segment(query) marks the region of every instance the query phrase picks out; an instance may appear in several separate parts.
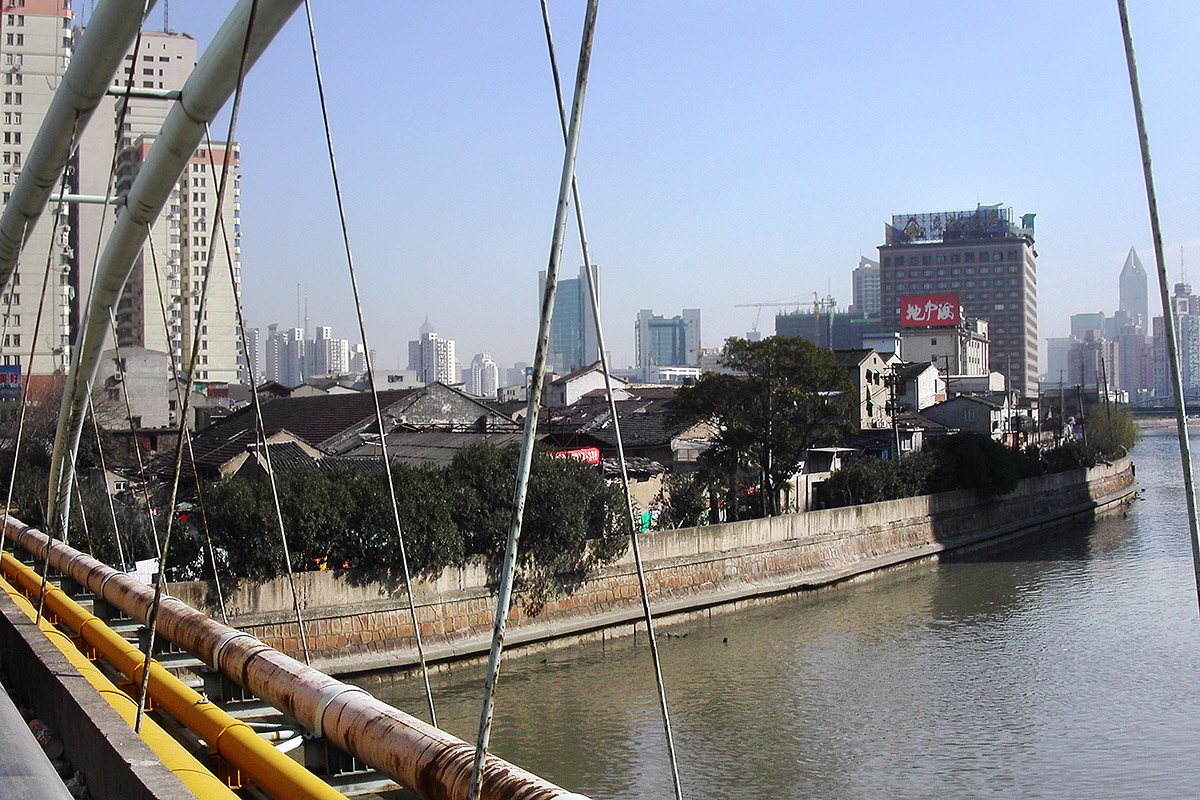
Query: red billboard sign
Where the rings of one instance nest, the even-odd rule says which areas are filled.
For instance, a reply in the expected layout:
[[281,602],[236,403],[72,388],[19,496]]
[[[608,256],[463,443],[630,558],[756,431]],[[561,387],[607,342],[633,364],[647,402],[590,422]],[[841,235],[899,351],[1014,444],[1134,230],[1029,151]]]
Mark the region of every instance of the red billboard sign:
[[550,454],[554,457],[577,460],[594,465],[599,465],[601,462],[601,457],[600,450],[595,447],[581,448],[557,451]]
[[902,296],[900,303],[900,318],[902,327],[940,327],[957,326],[962,320],[959,294],[923,294]]

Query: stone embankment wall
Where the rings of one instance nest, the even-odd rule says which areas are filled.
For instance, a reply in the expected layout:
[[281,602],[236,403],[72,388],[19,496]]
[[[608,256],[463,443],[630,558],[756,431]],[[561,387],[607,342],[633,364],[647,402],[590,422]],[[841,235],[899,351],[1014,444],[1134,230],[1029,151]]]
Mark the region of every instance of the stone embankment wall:
[[[645,534],[640,543],[654,612],[661,616],[829,584],[884,567],[1007,536],[1071,517],[1095,515],[1120,506],[1134,496],[1134,466],[1125,458],[1113,464],[1024,480],[1014,492],[999,498],[977,498],[971,489],[851,507]],[[417,661],[410,614],[401,579],[383,580],[350,571],[298,573],[296,582],[314,666],[337,674],[409,666]],[[573,637],[629,633],[642,616],[637,578],[631,554],[602,568],[567,595],[549,599],[533,614],[518,592],[509,621],[506,643],[510,648]],[[436,579],[414,581],[414,595],[427,659],[437,663],[487,654],[495,609],[493,587],[485,566],[472,563],[461,569],[447,569]],[[244,583],[226,602],[230,623],[293,655],[301,650],[288,581],[281,578],[259,584]],[[172,584],[170,593],[213,614],[207,582]]]

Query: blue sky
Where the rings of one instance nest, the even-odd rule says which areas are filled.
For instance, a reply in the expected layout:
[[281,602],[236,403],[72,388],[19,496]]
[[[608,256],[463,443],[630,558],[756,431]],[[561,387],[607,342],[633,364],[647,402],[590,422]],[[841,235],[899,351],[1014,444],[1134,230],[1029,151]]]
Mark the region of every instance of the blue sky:
[[[705,346],[750,329],[756,311],[735,305],[831,294],[849,304],[849,277],[861,254],[874,257],[891,214],[1003,203],[1019,214],[1036,212],[1041,336],[1064,335],[1069,313],[1115,308],[1117,275],[1130,245],[1152,271],[1149,225],[1115,2],[656,2],[601,2],[577,168],[593,257],[602,267],[603,319],[615,365],[632,363],[634,317],[641,307],[672,316],[685,307],[702,308]],[[369,336],[384,368],[404,367],[406,346],[427,314],[439,334],[456,339],[461,362],[485,348],[504,366],[532,358],[537,320],[537,274],[548,258],[562,149],[538,3],[314,2],[314,12]],[[243,142],[243,281],[249,325],[295,324],[297,282],[307,296],[310,324],[332,324],[340,336],[357,339],[301,9],[249,77],[237,137]],[[1197,147],[1200,6],[1186,2],[1130,0],[1172,281],[1177,279],[1181,245],[1200,283],[1200,251]],[[207,43],[230,3],[177,3],[171,5],[171,26]],[[550,3],[560,64],[573,74],[584,3]],[[573,231],[564,250],[564,269],[574,275],[581,256]],[[772,309],[764,309],[760,327],[772,331]]]

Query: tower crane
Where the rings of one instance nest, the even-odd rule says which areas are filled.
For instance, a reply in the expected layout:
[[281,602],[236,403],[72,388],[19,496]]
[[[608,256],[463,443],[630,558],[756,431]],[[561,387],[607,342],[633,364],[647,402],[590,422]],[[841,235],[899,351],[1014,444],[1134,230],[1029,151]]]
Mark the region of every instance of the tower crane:
[[[813,292],[813,301],[811,301],[816,327],[816,341],[820,342],[820,322],[823,314],[830,315],[837,306],[836,298],[828,295],[822,298],[817,292]],[[764,307],[793,307],[799,310],[801,306],[807,306],[811,304],[797,299],[792,300],[771,302],[736,304],[735,307],[756,307],[756,313],[752,332],[757,333],[762,309]]]

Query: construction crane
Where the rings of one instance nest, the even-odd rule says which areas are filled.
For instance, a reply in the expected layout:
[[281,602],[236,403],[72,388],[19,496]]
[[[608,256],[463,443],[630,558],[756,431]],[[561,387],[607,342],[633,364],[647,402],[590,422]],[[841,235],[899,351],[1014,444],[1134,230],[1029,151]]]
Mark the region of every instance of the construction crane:
[[756,308],[756,316],[751,331],[753,333],[757,333],[762,307],[794,307],[798,309],[803,303],[798,300],[790,300],[788,301],[736,304],[735,307],[752,307]]
[[[813,292],[813,299],[811,303],[815,320],[815,342],[820,342],[820,323],[823,312],[828,318],[837,305],[836,299],[828,295],[822,299],[817,292]],[[758,333],[758,328],[762,307],[794,307],[798,312],[801,307],[811,305],[796,299],[791,300],[771,302],[736,304],[735,307],[756,307],[756,314],[751,333]]]

